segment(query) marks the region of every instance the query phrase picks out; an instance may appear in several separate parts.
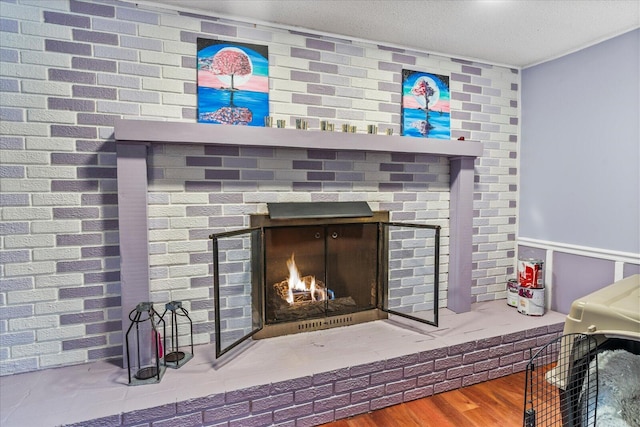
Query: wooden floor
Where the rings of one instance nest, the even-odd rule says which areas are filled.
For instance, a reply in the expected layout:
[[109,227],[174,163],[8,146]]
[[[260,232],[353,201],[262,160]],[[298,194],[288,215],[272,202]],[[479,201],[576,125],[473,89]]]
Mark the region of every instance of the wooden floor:
[[523,415],[525,372],[514,374],[468,387],[397,405],[354,417],[325,424],[321,427],[490,427],[494,426],[505,427],[522,426]]

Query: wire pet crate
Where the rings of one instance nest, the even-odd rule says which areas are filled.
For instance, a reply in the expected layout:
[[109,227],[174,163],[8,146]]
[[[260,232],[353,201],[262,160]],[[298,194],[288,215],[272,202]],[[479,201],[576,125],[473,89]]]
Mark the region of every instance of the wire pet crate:
[[592,336],[581,334],[568,334],[557,338],[538,350],[530,349],[530,360],[526,368],[526,376],[523,427],[584,427],[595,426],[598,388],[597,373],[597,340]]

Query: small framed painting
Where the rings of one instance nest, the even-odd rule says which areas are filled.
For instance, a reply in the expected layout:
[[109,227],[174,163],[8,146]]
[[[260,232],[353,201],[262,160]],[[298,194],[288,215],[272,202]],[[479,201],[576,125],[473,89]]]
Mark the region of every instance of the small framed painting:
[[256,126],[264,126],[264,118],[269,115],[268,50],[267,46],[198,38],[197,43],[197,98],[198,107],[197,122],[204,123]]
[[450,139],[451,132],[450,127],[450,101],[449,76],[402,69],[402,104],[401,133],[405,136],[440,139]]

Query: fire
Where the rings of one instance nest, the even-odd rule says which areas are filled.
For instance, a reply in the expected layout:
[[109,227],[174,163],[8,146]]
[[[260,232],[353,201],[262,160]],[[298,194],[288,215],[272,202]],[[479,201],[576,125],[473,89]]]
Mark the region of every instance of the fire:
[[294,255],[293,253],[287,262],[287,266],[289,271],[289,276],[287,280],[287,295],[286,300],[291,306],[297,300],[294,296],[294,294],[302,296],[302,300],[321,301],[326,300],[326,292],[323,285],[316,282],[315,276],[309,276],[301,277],[300,273],[295,263]]

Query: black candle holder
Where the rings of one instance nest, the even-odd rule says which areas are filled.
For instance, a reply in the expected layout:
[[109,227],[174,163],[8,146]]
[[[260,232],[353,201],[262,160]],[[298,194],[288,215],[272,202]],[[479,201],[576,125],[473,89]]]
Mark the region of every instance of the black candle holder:
[[[165,340],[170,339],[170,345],[164,357],[165,366],[172,368],[177,369],[188,362],[192,358],[194,353],[193,346],[193,325],[187,310],[183,307],[181,301],[171,301],[165,305],[165,310],[161,317],[164,319],[165,314],[170,313],[171,321],[171,331],[170,335],[164,334]],[[179,327],[182,326],[183,331],[188,324],[189,333],[188,337],[190,341],[190,347],[191,353],[184,351],[179,342],[180,338]],[[187,319],[181,321],[178,319]]]
[[[141,302],[129,313],[130,325],[125,336],[126,341],[127,363],[129,385],[138,385],[156,383],[160,381],[166,369],[163,360],[163,342],[157,327],[161,322],[164,331],[165,327],[164,321],[155,310],[152,302]],[[134,339],[130,341],[130,335],[134,335]],[[132,362],[131,353],[135,354]]]

